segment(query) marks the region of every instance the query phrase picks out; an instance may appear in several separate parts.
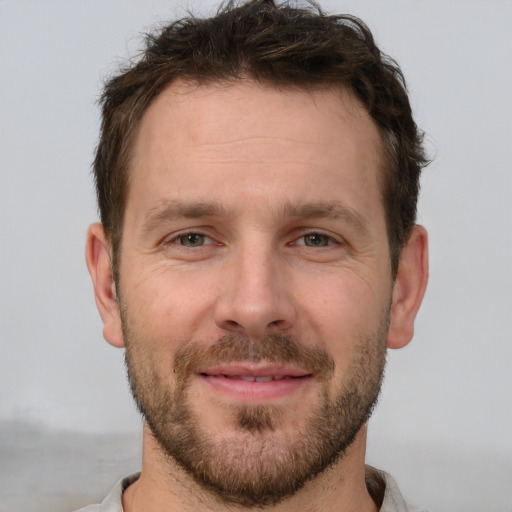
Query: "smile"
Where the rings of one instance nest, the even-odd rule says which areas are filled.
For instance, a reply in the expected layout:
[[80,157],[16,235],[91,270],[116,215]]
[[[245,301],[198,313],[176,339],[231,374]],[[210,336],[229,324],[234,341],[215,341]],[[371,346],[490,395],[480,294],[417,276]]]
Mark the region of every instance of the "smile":
[[285,379],[286,378],[295,378],[282,375],[255,376],[247,375],[222,375],[224,378],[241,380],[247,382],[267,382]]
[[294,394],[308,382],[312,381],[313,375],[298,368],[281,366],[269,367],[268,365],[260,367],[252,365],[237,364],[220,367],[210,368],[199,374],[200,378],[216,393],[227,395],[241,402],[266,402]]
[[280,375],[267,375],[263,376],[247,375],[233,375],[221,374],[211,375],[207,373],[202,373],[201,376],[209,377],[222,378],[234,380],[238,380],[246,382],[253,382],[260,383],[278,381],[290,379],[298,379],[308,377],[309,375],[298,376]]

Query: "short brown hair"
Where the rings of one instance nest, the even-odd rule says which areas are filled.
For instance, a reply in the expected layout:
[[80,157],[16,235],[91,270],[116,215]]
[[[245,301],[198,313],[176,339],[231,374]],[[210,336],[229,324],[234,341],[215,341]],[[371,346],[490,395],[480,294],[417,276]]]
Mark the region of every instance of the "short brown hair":
[[137,62],[107,82],[101,99],[102,113],[101,133],[94,162],[94,170],[101,221],[112,246],[115,270],[121,242],[124,212],[128,188],[128,172],[134,139],[142,117],[150,104],[161,91],[178,78],[203,83],[232,81],[246,77],[266,85],[307,89],[323,87],[342,88],[354,94],[367,110],[380,130],[385,154],[382,191],[386,216],[392,275],[396,275],[401,252],[415,223],[420,174],[427,161],[422,145],[422,135],[413,120],[404,78],[396,62],[381,52],[374,42],[371,32],[360,19],[347,15],[326,15],[312,1],[304,7],[291,7],[288,3],[276,4],[274,0],[250,0],[241,5],[231,2],[221,7],[216,16],[205,19],[190,17],[176,21],[154,34],[147,35],[145,51]]

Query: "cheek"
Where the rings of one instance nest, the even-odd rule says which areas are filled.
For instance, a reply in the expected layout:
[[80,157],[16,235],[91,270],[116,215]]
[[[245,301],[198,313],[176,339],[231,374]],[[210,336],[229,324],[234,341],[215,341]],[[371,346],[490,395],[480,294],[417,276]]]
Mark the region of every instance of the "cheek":
[[347,368],[354,356],[357,344],[363,339],[373,335],[379,328],[386,313],[390,299],[390,290],[382,290],[370,284],[353,271],[340,271],[336,276],[332,275],[327,279],[321,282],[316,281],[315,286],[306,286],[306,292],[301,293],[300,301],[302,310],[300,327],[305,341],[312,341],[321,344],[335,360],[336,365],[342,369]]
[[155,343],[167,345],[179,345],[196,337],[200,331],[212,303],[211,291],[212,287],[202,281],[198,283],[198,278],[188,273],[184,275],[178,272],[172,272],[163,265],[154,268],[142,267],[144,271],[139,273],[130,280],[128,275],[126,281],[132,285],[123,290],[123,298],[130,316],[130,325],[143,335],[147,343]]

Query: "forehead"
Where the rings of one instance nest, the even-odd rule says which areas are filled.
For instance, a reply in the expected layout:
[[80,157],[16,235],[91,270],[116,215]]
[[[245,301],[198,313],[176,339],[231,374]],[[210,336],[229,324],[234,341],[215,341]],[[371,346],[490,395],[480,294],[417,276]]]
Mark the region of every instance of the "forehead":
[[321,142],[325,147],[340,144],[340,134],[335,130],[318,130],[330,122],[333,127],[342,123],[351,125],[351,136],[344,132],[345,148],[356,147],[355,140],[363,138],[372,145],[371,150],[380,153],[381,138],[373,120],[364,107],[354,95],[344,88],[314,88],[310,90],[289,87],[281,88],[258,84],[249,79],[224,83],[209,83],[205,85],[179,80],[173,83],[157,96],[143,115],[136,139],[136,147],[145,146],[162,138],[192,145],[210,140],[215,143],[221,135],[233,136],[233,140],[253,135],[260,128],[269,136],[293,135],[307,143]]
[[282,188],[293,190],[299,196],[310,196],[315,193],[315,180],[320,179],[324,185],[321,194],[339,185],[339,174],[346,174],[346,188],[353,188],[356,194],[364,194],[371,190],[380,199],[378,183],[382,159],[381,139],[376,125],[357,99],[348,91],[335,89],[319,89],[308,91],[288,88],[282,89],[257,84],[249,80],[224,84],[197,85],[178,81],[163,91],[150,106],[141,121],[136,140],[132,162],[128,203],[137,183],[145,182],[147,192],[155,198],[178,194],[182,196],[210,191],[220,192],[218,187],[223,184],[238,188],[242,194],[249,190],[268,189],[269,180]]

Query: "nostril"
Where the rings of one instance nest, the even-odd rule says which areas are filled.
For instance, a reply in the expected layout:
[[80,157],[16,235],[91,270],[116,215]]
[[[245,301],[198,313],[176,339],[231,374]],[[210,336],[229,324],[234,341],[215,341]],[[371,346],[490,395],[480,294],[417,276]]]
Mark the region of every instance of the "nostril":
[[295,322],[295,308],[290,301],[280,298],[274,292],[271,297],[258,298],[257,294],[252,294],[249,298],[241,296],[232,296],[228,294],[224,297],[220,298],[215,306],[214,319],[216,326],[225,331],[236,333],[242,333],[250,337],[259,338],[273,332],[281,330],[288,330]]

